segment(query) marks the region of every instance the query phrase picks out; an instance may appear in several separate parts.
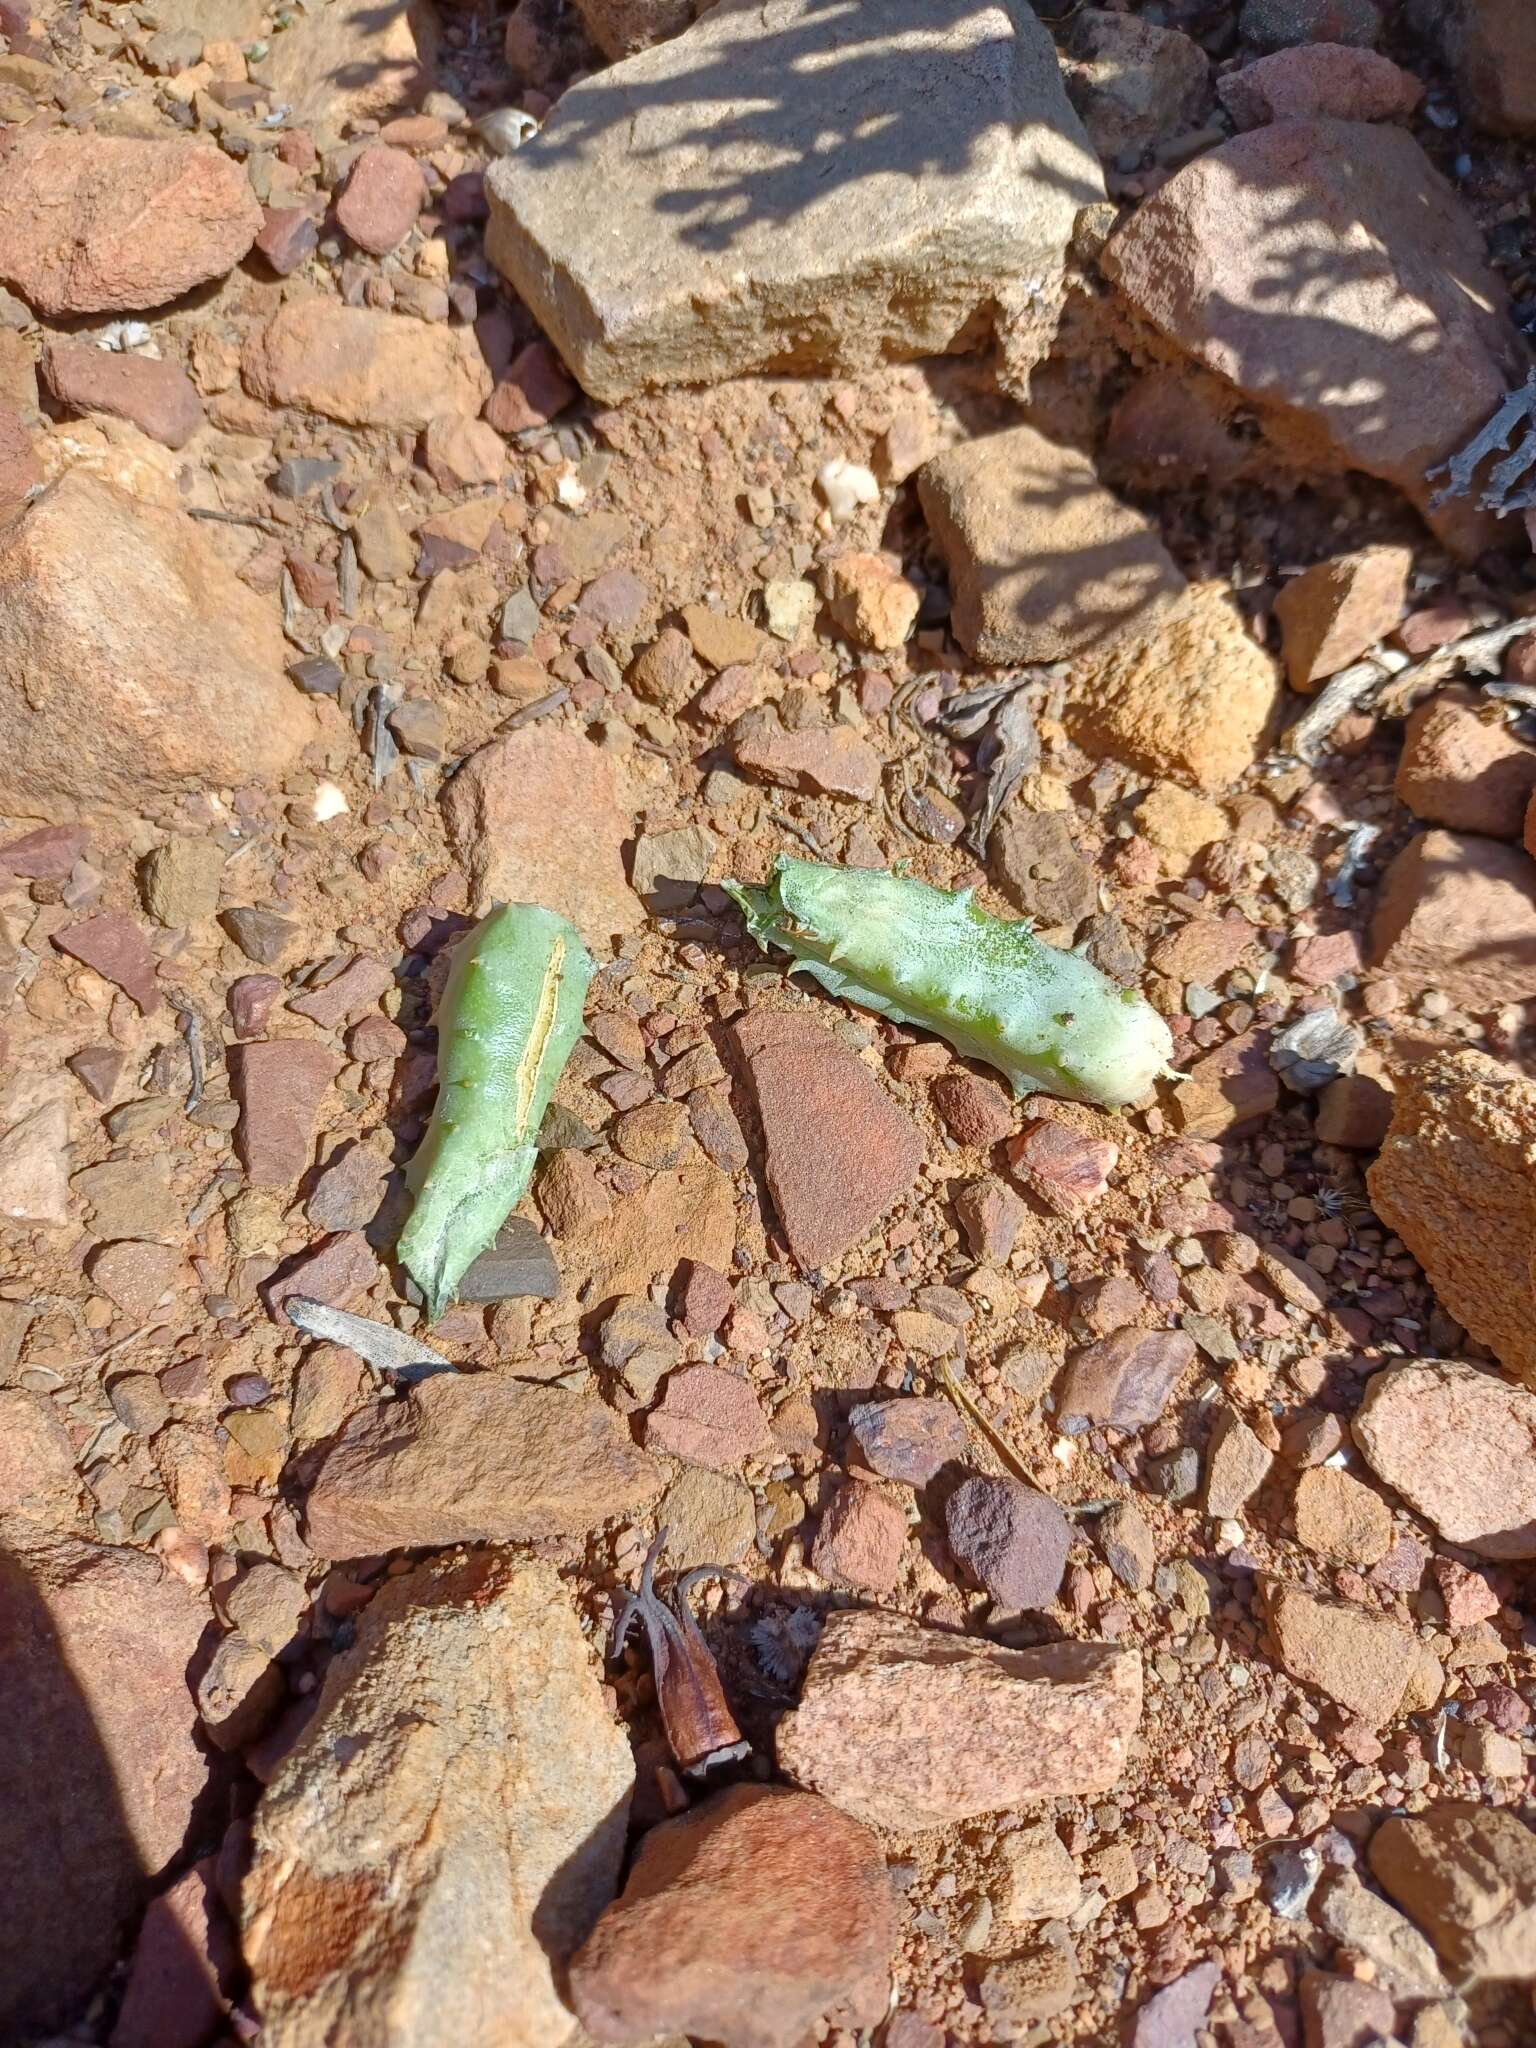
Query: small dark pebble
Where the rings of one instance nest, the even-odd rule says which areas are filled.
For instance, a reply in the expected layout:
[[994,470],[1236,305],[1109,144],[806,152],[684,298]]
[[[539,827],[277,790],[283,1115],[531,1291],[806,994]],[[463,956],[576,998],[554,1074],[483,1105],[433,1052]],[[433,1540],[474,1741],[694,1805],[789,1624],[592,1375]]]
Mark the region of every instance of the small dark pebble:
[[270,1382],[260,1374],[247,1372],[234,1375],[225,1384],[225,1393],[230,1402],[238,1407],[257,1407],[269,1399],[272,1391]]
[[305,657],[290,664],[286,672],[304,693],[314,696],[336,696],[344,680],[344,672],[337,663],[323,656],[316,655]]

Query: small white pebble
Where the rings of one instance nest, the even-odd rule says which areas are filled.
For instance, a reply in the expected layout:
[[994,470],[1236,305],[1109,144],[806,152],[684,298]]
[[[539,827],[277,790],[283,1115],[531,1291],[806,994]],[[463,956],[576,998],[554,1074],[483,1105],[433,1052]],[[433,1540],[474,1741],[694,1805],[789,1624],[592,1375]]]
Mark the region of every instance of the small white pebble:
[[1077,1456],[1077,1445],[1074,1440],[1059,1435],[1052,1446],[1052,1457],[1064,1467],[1070,1466]]
[[1245,1539],[1245,1532],[1241,1523],[1231,1518],[1220,1521],[1216,1534],[1216,1548],[1223,1550],[1228,1550],[1238,1547]]
[[844,457],[833,457],[818,470],[817,481],[834,521],[841,523],[851,519],[859,506],[877,503],[880,495],[878,483],[871,471],[864,466],[851,463]]
[[322,823],[341,815],[347,814],[350,808],[347,798],[338,785],[329,781],[324,781],[317,785],[313,798],[312,813],[315,822]]
[[585,504],[588,494],[586,489],[573,469],[568,469],[559,479],[557,486],[557,498],[562,505],[570,507],[579,507]]
[[1235,1663],[1227,1665],[1226,1674],[1228,1681],[1235,1689],[1244,1690],[1251,1684],[1251,1673],[1247,1666]]
[[501,157],[512,153],[519,149],[538,132],[540,124],[534,116],[521,109],[508,107],[496,109],[480,118],[474,124],[476,131],[494,155]]

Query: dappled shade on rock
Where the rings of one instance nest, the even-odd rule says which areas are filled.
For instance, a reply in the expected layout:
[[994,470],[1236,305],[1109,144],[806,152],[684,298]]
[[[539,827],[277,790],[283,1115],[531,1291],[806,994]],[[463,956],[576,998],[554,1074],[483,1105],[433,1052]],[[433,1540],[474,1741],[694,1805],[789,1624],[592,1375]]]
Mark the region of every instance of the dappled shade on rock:
[[1365,122],[1283,121],[1237,137],[1188,165],[1140,207],[1104,251],[1104,266],[1125,300],[1165,338],[1226,378],[1259,409],[1282,453],[1303,469],[1358,468],[1395,485],[1449,541],[1475,551],[1485,543],[1490,523],[1463,502],[1432,510],[1429,472],[1479,429],[1525,372],[1520,347],[1476,224],[1406,131]]
[[723,0],[685,33],[570,88],[534,141],[489,169],[487,248],[591,395],[611,404],[646,388],[767,370],[826,371],[933,354],[979,339],[993,317],[1007,322],[1018,359],[1038,361],[1049,350],[1076,213],[1104,196],[1099,168],[1064,91],[1050,38],[1023,0],[895,0],[857,16],[827,0]]

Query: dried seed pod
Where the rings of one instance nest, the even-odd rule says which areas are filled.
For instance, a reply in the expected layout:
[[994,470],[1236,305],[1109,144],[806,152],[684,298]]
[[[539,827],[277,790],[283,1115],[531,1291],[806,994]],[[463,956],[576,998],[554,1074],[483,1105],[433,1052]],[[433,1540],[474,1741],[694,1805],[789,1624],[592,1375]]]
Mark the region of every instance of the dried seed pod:
[[556,913],[537,905],[511,904],[495,908],[459,943],[439,1009],[439,1089],[432,1120],[408,1172],[415,1203],[397,1246],[401,1262],[420,1288],[432,1321],[444,1311],[468,1266],[488,1247],[529,1183],[540,1122],[578,1035],[593,964],[574,926]]
[[1020,1096],[1040,1088],[1056,1096],[1113,1106],[1139,1100],[1168,1068],[1173,1042],[1167,1025],[1137,992],[1118,987],[1083,957],[1042,943],[1023,922],[997,919],[974,904],[970,890],[952,894],[885,871],[836,868],[780,855],[765,888],[726,882],[760,947],[782,949],[832,993],[894,1020],[935,1031],[964,1055],[999,1068]]

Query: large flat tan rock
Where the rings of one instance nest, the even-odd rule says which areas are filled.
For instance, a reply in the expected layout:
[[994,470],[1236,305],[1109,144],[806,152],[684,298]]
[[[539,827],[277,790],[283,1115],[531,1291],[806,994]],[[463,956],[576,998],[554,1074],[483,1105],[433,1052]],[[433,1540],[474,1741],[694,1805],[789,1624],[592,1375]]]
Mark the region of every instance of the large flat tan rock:
[[683,34],[586,80],[564,94],[538,138],[489,170],[487,248],[593,397],[615,403],[641,390],[770,370],[816,372],[939,353],[981,337],[996,317],[1008,324],[1014,364],[1043,357],[1054,331],[1064,262],[1077,211],[1104,198],[1100,168],[1065,94],[1050,37],[1023,0],[935,8],[929,0],[893,0],[866,12],[831,13],[820,0],[723,0]]
[[1372,1202],[1384,1222],[1399,1234],[1422,1265],[1444,1307],[1497,1355],[1506,1369],[1536,1389],[1536,1082],[1475,1050],[1445,1053],[1409,1067],[1400,1078],[1388,1137],[1368,1173]]
[[185,788],[279,781],[321,731],[320,717],[284,674],[286,653],[275,605],[247,588],[193,519],[137,500],[81,472],[68,472],[38,497],[20,520],[0,532],[0,748],[13,807],[38,812],[114,798],[140,809],[148,798]]
[[1142,1713],[1142,1674],[1139,1653],[1102,1643],[1072,1641],[1020,1651],[922,1626],[900,1615],[871,1609],[832,1614],[809,1664],[799,1706],[779,1723],[776,1754],[784,1773],[869,1825],[910,1832],[1053,1798],[1103,1793],[1117,1782]]
[[269,2048],[312,2048],[322,2040],[362,2048],[559,2048],[577,2026],[556,1985],[564,1963],[613,1894],[622,1860],[634,1768],[627,1737],[606,1706],[598,1666],[554,1569],[493,1551],[439,1558],[386,1585],[360,1619],[356,1644],[330,1664],[316,1714],[265,1793],[255,1819],[252,1864],[241,1890],[245,1956]]

